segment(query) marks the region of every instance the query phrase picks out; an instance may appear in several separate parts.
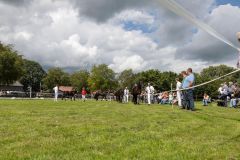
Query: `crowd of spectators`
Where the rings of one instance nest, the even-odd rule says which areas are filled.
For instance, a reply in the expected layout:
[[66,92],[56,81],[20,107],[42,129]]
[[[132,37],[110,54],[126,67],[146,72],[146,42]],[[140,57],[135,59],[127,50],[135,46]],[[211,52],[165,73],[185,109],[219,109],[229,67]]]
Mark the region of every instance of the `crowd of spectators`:
[[[221,85],[218,90],[219,95],[218,98],[219,98],[218,102],[218,106],[228,107],[228,106],[232,107],[237,108],[238,103],[240,99],[240,89],[238,84],[236,83],[230,82],[228,83],[226,82],[222,84]],[[230,104],[228,103],[229,101],[230,103]]]

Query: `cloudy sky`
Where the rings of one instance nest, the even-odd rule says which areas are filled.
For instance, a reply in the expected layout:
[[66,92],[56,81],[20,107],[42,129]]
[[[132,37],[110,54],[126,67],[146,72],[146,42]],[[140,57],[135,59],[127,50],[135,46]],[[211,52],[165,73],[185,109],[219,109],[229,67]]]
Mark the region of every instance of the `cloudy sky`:
[[[203,31],[198,29],[193,25],[187,21],[161,6],[157,0],[0,0],[0,41],[6,44],[13,44],[18,51],[26,58],[37,61],[46,68],[53,67],[61,67],[69,70],[84,69],[88,69],[94,64],[99,64],[104,63],[108,65],[117,72],[131,68],[135,71],[140,71],[150,69],[158,69],[166,71],[174,71],[178,72],[188,67],[193,67],[195,71],[200,71],[201,69],[210,65],[224,64],[235,66],[238,55],[237,51],[220,41],[212,37]],[[240,31],[240,1],[236,0],[175,0],[194,15],[212,27],[236,45],[239,45],[236,39],[236,32]]]

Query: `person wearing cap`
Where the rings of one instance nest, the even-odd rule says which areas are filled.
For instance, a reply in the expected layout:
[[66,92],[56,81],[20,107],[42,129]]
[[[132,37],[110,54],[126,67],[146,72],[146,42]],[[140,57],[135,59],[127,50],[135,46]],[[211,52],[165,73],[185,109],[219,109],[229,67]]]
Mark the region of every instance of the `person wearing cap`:
[[129,91],[127,87],[126,87],[124,91],[124,103],[128,103],[129,93]]

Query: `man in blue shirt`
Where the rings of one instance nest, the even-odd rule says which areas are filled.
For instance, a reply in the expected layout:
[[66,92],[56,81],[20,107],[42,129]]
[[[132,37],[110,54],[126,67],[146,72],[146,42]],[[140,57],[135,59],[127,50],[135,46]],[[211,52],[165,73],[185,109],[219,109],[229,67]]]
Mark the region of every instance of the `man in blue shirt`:
[[189,88],[190,84],[189,78],[187,72],[183,71],[182,73],[183,79],[182,85],[182,89],[185,89]]
[[[194,99],[193,90],[195,89],[188,89],[186,92],[186,96],[187,102],[186,102],[188,107],[190,108],[187,108],[193,111],[194,111],[195,107],[194,103]],[[194,86],[195,81],[195,77],[192,71],[192,68],[189,68],[187,71],[187,75],[188,75],[185,79],[187,88],[190,88]]]

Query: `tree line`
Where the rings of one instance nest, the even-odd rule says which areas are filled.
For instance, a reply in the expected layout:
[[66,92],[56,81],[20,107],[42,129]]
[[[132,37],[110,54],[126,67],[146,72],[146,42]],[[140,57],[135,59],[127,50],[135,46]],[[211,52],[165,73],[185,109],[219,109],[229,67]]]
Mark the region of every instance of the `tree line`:
[[[53,88],[56,84],[66,86],[73,86],[79,93],[84,86],[88,92],[99,90],[105,91],[110,90],[112,91],[125,88],[125,87],[132,88],[135,83],[140,84],[145,87],[148,82],[151,82],[154,87],[158,92],[170,90],[172,83],[175,89],[175,78],[181,78],[181,74],[168,71],[170,72],[162,72],[159,70],[149,70],[136,73],[131,69],[127,69],[120,73],[116,73],[105,64],[95,65],[89,70],[81,70],[70,73],[65,72],[62,68],[51,68],[45,71],[41,65],[37,62],[25,59],[10,45],[5,45],[0,42],[0,84],[5,85],[10,84],[16,81],[20,81],[24,86],[24,90],[27,91],[29,86],[31,86],[33,91],[38,92],[42,90],[47,92],[51,92]],[[202,70],[200,73],[195,73],[196,79],[196,85],[210,80],[235,70],[234,68],[224,65],[220,65],[218,66],[211,66]],[[214,97],[218,95],[217,90],[221,83],[230,81],[235,82],[240,82],[240,73],[238,73],[220,80],[202,87],[195,89],[195,94],[201,96],[205,92]]]

